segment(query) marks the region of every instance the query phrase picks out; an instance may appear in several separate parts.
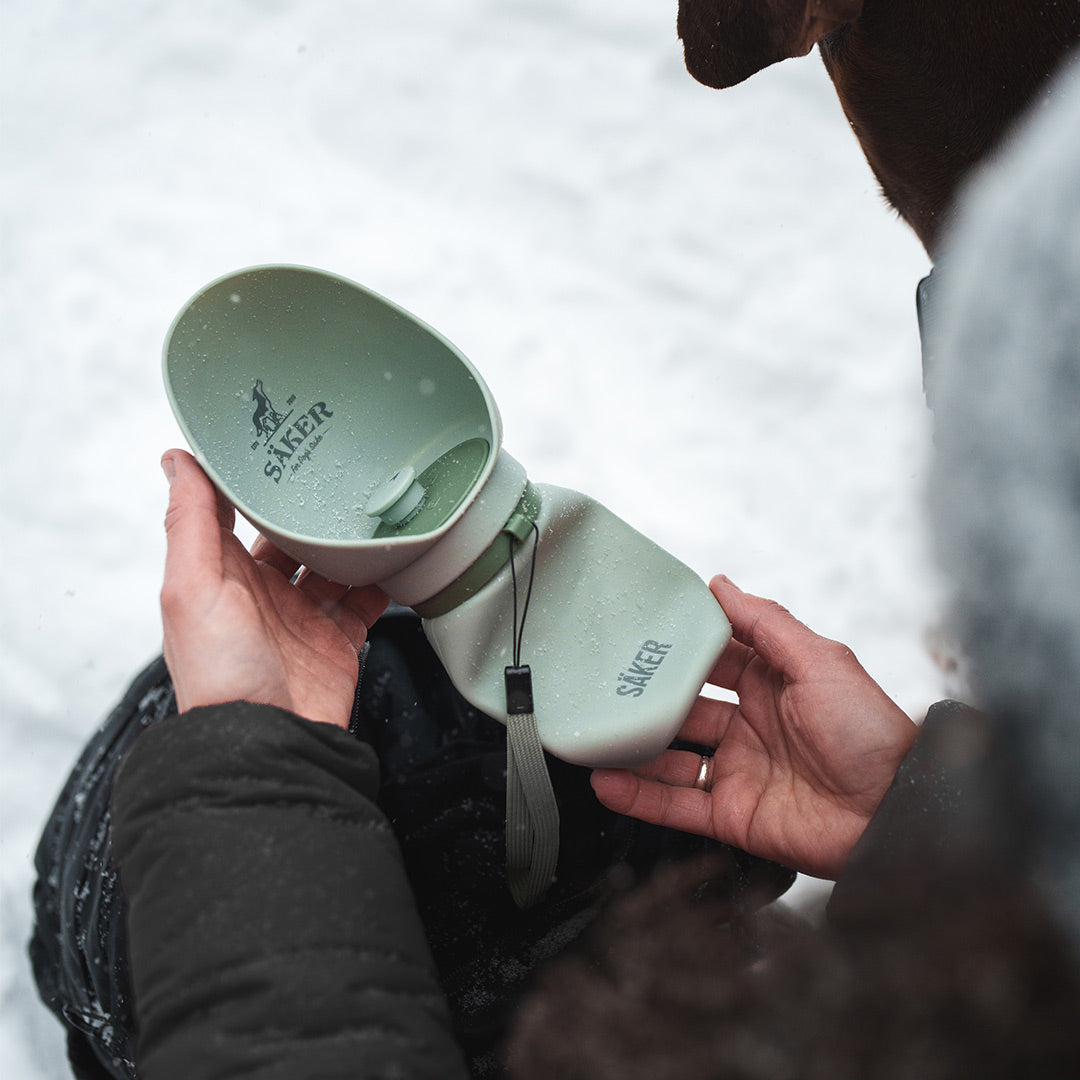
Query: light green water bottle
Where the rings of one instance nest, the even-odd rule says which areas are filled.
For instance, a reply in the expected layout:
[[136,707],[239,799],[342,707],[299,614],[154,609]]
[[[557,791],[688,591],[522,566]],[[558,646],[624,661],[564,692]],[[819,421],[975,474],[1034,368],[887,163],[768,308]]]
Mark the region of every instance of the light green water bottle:
[[489,390],[468,360],[436,331],[393,303],[342,277],[300,266],[263,266],[228,275],[203,288],[177,315],[164,347],[164,381],[175,415],[201,466],[242,515],[282,550],[324,577],[348,585],[375,584],[422,616],[424,631],[459,692],[476,707],[508,725],[507,858],[511,890],[523,906],[536,902],[554,875],[560,823],[542,751],[583,766],[629,766],[652,760],[672,741],[730,636],[730,624],[706,586],[694,572],[585,494],[529,480],[523,467],[502,448],[501,418]]

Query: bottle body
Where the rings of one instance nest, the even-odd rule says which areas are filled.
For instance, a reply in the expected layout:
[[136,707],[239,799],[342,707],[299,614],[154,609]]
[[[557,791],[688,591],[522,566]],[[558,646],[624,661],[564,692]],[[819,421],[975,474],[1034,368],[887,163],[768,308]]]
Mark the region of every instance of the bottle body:
[[[658,756],[677,733],[732,632],[724,613],[702,580],[690,569],[590,497],[567,489],[537,484],[541,501],[536,533],[517,547],[513,574],[509,563],[479,592],[448,613],[424,621],[425,632],[456,686],[473,705],[500,719],[506,713],[505,668],[514,664],[514,578],[517,584],[517,626],[522,627],[520,662],[531,667],[537,724],[544,749],[566,761],[592,767],[637,765]],[[526,614],[525,599],[531,575],[532,589]]]

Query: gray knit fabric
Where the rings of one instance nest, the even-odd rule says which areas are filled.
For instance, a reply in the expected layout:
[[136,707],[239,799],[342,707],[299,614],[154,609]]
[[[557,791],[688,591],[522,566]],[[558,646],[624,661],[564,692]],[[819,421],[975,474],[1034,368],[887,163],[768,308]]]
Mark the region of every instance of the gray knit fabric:
[[973,664],[975,686],[1019,763],[1023,782],[1015,813],[1030,815],[1031,836],[1041,860],[1040,882],[1080,942],[1080,66],[1074,58],[1041,99],[1001,155],[981,171],[963,197],[955,231],[935,272],[937,324],[930,329],[936,365],[927,388],[935,412],[936,450],[929,512],[940,560],[955,588],[955,619]]

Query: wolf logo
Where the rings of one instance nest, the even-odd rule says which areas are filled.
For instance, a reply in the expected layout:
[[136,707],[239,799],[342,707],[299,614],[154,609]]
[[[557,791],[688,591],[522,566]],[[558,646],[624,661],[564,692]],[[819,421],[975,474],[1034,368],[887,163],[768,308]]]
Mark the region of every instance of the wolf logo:
[[268,438],[273,435],[284,421],[285,417],[274,409],[270,400],[263,387],[262,380],[258,379],[255,383],[252,394],[252,399],[256,404],[253,421],[256,432],[259,436]]

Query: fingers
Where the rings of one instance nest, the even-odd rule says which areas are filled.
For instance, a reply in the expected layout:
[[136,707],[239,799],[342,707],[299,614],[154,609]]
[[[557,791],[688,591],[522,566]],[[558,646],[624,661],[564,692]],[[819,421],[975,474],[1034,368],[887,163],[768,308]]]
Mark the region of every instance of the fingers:
[[390,601],[390,597],[375,585],[351,588],[342,600],[342,607],[353,614],[362,621],[366,628],[370,628],[381,616],[386,609]]
[[712,685],[732,690],[737,690],[741,679],[747,667],[757,654],[753,649],[732,637],[717,661],[707,680]]
[[722,575],[710,581],[710,588],[732,624],[733,641],[723,653],[709,681],[733,690],[744,670],[755,654],[780,673],[797,679],[809,670],[822,643],[828,641],[812,631],[776,602],[745,593]]
[[367,639],[368,630],[379,618],[389,602],[389,597],[374,585],[350,589],[342,598],[337,607],[328,613],[349,640],[358,653]]
[[732,719],[739,707],[737,703],[720,701],[699,696],[678,733],[680,739],[707,747],[718,747],[723,740]]
[[[703,790],[708,790],[708,783],[703,787],[697,782],[701,776],[703,756],[698,753],[682,750],[667,750],[651,762],[633,769],[633,773],[640,779],[658,782],[669,786]],[[709,768],[708,772],[711,779],[713,769]]]
[[305,568],[295,586],[325,615],[333,620],[358,651],[366,640],[368,628],[380,617],[389,602],[389,597],[375,585],[351,587],[335,583]]
[[[224,530],[232,531],[234,512],[190,454],[180,450],[170,450],[162,457],[162,466],[170,482],[170,500],[166,518],[167,545],[165,579],[162,591],[162,603],[174,617],[208,584],[219,584],[225,571]],[[379,618],[390,600],[376,585],[352,588],[331,581],[306,569],[295,584],[316,609],[336,623],[358,652],[366,640],[368,628]],[[263,566],[275,569],[288,581],[296,572],[300,564],[261,536],[252,547],[251,559]],[[239,561],[249,587],[256,588],[259,575],[245,556]]]
[[[612,769],[597,769],[592,773],[591,784],[599,800],[611,810],[648,822],[702,835],[712,835],[712,802],[710,793],[692,786],[677,786],[631,771]],[[671,751],[662,756],[676,755],[688,761],[671,766],[686,774],[693,773],[690,779],[692,785],[700,765],[700,756]]]
[[329,613],[336,608],[347,591],[349,587],[332,581],[305,567],[295,582],[296,587],[308,597],[315,606],[325,613]]
[[250,553],[253,560],[259,563],[273,567],[281,573],[286,579],[290,579],[295,575],[301,564],[290,556],[280,550],[270,541],[260,534],[252,545]]

